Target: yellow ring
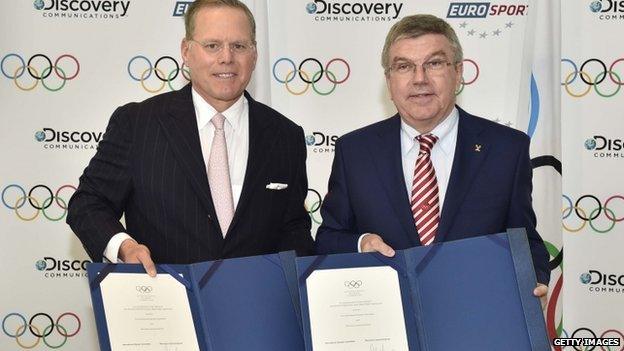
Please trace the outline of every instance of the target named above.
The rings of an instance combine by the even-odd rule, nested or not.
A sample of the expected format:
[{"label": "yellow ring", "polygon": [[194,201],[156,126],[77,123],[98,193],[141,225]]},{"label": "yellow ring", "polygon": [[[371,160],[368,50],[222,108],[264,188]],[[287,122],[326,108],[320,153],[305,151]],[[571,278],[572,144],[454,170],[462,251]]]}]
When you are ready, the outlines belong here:
[{"label": "yellow ring", "polygon": [[579,71],[578,73],[585,76],[585,77],[590,83],[587,88],[587,90],[579,94],[576,94],[570,91],[569,86],[569,82],[568,84],[569,78],[576,72],[572,72],[566,77],[564,86],[569,95],[579,98],[584,96],[586,95],[590,92],[592,85],[591,77],[586,73],[582,71]]},{"label": "yellow ring", "polygon": [[[562,221],[562,225],[565,230],[569,232],[574,232],[572,233],[578,232],[581,230],[586,226],[587,222],[588,221],[583,220],[583,223],[579,228],[573,229],[568,228],[565,224],[563,220]],[[571,209],[575,209],[581,212],[581,213],[584,218],[587,218],[587,216],[583,209],[579,207],[575,206]],[[562,214],[563,213],[571,207],[567,207],[562,210]]]},{"label": "yellow ring", "polygon": [[157,93],[163,90],[165,86],[165,81],[161,81],[162,84],[161,84],[160,88],[152,90],[145,86],[145,79],[146,73],[150,72],[150,70],[155,70],[153,71],[160,72],[164,77],[164,72],[158,68],[153,67],[155,68],[149,68],[144,71],[141,75],[140,80],[140,82],[143,88],[147,91],[151,93]]},{"label": "yellow ring", "polygon": [[19,70],[22,69],[22,70],[31,69],[35,71],[35,75],[39,76],[39,74],[35,68],[31,66],[22,67],[24,66],[17,68],[14,75],[13,80],[16,86],[20,89],[24,91],[30,91],[32,90],[38,85],[39,79],[35,79],[35,84],[30,87],[27,88],[21,87],[17,80]]},{"label": "yellow ring", "polygon": [[304,75],[306,80],[310,82],[310,79],[307,73],[301,70],[293,70],[288,73],[285,79],[285,86],[286,88],[291,94],[296,95],[301,95],[303,94],[309,89],[310,83],[306,83],[306,87],[301,91],[299,92],[292,91],[289,86],[288,83],[289,78],[297,72],[299,72]]},{"label": "yellow ring", "polygon": [[[32,349],[37,346],[40,342],[41,341],[41,337],[37,337],[37,341],[32,345],[28,346],[29,345],[24,345],[20,342],[19,338],[20,332],[23,328],[23,331],[21,332],[25,331],[26,325],[21,325],[17,330],[16,334],[15,339],[18,345],[25,349]],[[40,335],[41,334],[38,328],[34,325],[29,324],[28,326],[35,329],[36,333]]]},{"label": "yellow ring", "polygon": [[28,199],[32,200],[35,203],[36,207],[41,207],[37,200],[34,197],[30,196],[25,196],[18,199],[14,208],[14,212],[16,213],[17,217],[23,220],[24,221],[31,221],[35,219],[39,215],[40,209],[35,209],[37,210],[34,216],[29,218],[23,216],[19,214],[17,205],[18,205],[20,201],[24,201],[24,202]]}]

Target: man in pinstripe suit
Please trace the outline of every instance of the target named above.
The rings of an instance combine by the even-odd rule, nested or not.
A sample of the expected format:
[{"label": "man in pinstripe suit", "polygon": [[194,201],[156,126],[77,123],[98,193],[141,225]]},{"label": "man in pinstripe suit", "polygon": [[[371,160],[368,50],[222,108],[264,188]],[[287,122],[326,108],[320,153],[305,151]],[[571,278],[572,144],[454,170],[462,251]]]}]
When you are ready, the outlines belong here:
[{"label": "man in pinstripe suit", "polygon": [[[313,244],[310,232],[310,220],[304,207],[307,185],[305,160],[306,152],[303,129],[269,107],[255,101],[245,91],[256,63],[255,21],[249,9],[238,0],[198,0],[189,6],[185,19],[186,35],[181,44],[182,57],[191,74],[191,84],[180,90],[159,95],[139,103],[131,103],[118,108],[113,114],[97,152],[81,176],[79,187],[70,202],[67,220],[92,259],[98,261],[105,259],[113,262],[142,263],[150,275],[155,275],[154,263],[183,263],[262,254],[294,249],[300,254],[310,254]],[[124,214],[126,227],[119,221]]]}]

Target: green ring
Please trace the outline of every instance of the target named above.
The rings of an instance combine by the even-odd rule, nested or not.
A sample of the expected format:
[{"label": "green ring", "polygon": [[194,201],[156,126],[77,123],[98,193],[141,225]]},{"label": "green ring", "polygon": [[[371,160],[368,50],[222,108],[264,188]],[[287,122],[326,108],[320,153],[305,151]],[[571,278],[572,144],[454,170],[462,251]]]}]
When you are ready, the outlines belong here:
[{"label": "green ring", "polygon": [[[172,79],[171,79],[173,75],[176,71],[175,69],[171,71],[167,78],[167,83],[171,91],[175,91],[176,90],[171,84]],[[189,75],[190,77],[190,71],[187,69],[182,68],[181,70],[187,72]],[[184,78],[186,78],[185,76]]]},{"label": "green ring", "polygon": [[[617,84],[617,88],[616,89],[613,93],[609,94],[605,94],[601,93],[598,89],[598,84],[594,84],[594,89],[598,95],[602,96],[603,97],[612,97],[618,93],[621,87],[621,84]],[[608,73],[604,71],[598,74],[595,81],[599,81],[604,76]],[[611,71],[607,72],[616,76],[619,82],[621,82],[621,79],[619,75],[613,71]]]},{"label": "green ring", "polygon": [[[604,230],[600,230],[595,227],[592,223],[592,216],[597,212],[595,211],[600,211],[601,207],[597,207],[599,208],[593,210],[588,218],[590,227],[595,231],[599,233],[606,233],[610,231],[614,228],[616,222],[614,221],[610,221],[612,222],[610,227]],[[612,215],[615,219],[615,215],[613,211],[609,209],[605,208],[602,208],[606,211],[609,211]]]},{"label": "green ring", "polygon": [[460,88],[455,92],[455,96],[459,96],[457,95],[461,94],[465,87],[464,78],[463,76],[461,79],[461,81]]},{"label": "green ring", "polygon": [[335,89],[337,85],[335,82],[336,80],[336,76],[330,71],[326,71],[326,74],[331,75],[333,79],[333,86],[330,90],[326,92],[322,92],[318,90],[315,86],[315,80],[323,73],[322,69],[321,71],[317,71],[314,75],[311,81],[312,87],[314,91],[320,95],[326,96],[327,95],[331,94]]},{"label": "green ring", "polygon": [[[42,206],[42,212],[43,214],[48,220],[53,221],[59,221],[63,219],[66,216],[67,212],[67,203],[61,198],[57,196],[53,196],[48,198],[47,198],[44,202]],[[64,212],[61,216],[57,218],[53,218],[47,215],[45,209],[51,202],[51,201],[55,199],[63,203],[64,208]]]},{"label": "green ring", "polygon": [[43,338],[44,344],[53,349],[57,349],[61,347],[66,343],[68,338],[67,335],[67,330],[62,325],[58,324],[57,323],[56,327],[61,328],[64,332],[64,338],[63,342],[56,346],[52,345],[48,343],[45,336],[48,331],[56,325],[52,324],[48,326],[47,326],[44,331],[42,335],[44,335]]},{"label": "green ring", "polygon": [[42,78],[41,81],[43,86],[48,90],[54,92],[61,90],[65,85],[67,80],[65,72],[59,67],[55,66],[54,67],[48,66],[43,71],[41,77],[45,76],[47,72],[52,70],[52,68],[53,68],[60,71],[61,72],[63,76],[63,80],[61,85],[57,88],[51,88],[47,86],[44,79]]}]

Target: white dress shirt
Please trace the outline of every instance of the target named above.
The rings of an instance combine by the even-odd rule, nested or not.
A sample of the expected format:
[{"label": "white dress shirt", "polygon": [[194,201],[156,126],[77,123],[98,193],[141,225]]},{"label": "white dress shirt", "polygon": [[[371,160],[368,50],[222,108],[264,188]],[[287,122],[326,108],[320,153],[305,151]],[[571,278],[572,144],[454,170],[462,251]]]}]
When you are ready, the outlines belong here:
[{"label": "white dress shirt", "polygon": [[[225,117],[224,130],[226,139],[229,168],[234,205],[236,209],[241,194],[245,175],[249,150],[249,108],[247,100],[243,94],[233,105],[221,113]],[[192,98],[196,116],[203,158],[206,168],[208,164],[215,129],[214,125],[210,122],[217,111],[209,104],[192,87]],[[114,263],[121,262],[118,257],[119,248],[124,240],[133,238],[128,234],[122,231],[111,238],[104,251],[104,259]]]},{"label": "white dress shirt", "polygon": [[[439,137],[431,152],[431,158],[435,171],[438,184],[439,194],[439,210],[441,214],[451,172],[457,140],[459,114],[457,108],[454,108],[448,116],[429,133]],[[406,123],[401,118],[401,150],[402,166],[408,201],[411,201],[411,194],[415,165],[420,149],[420,144],[415,138],[423,133],[421,133]],[[366,234],[362,234],[358,241],[358,251],[361,252],[361,241]]]}]

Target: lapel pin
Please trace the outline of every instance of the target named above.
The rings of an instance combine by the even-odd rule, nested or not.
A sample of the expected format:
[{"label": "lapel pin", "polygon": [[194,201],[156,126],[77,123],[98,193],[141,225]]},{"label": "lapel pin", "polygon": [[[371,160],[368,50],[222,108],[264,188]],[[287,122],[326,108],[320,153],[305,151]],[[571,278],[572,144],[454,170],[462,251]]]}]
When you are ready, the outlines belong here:
[{"label": "lapel pin", "polygon": [[481,152],[482,145],[480,144],[475,144],[475,148],[474,151],[477,152]]}]

